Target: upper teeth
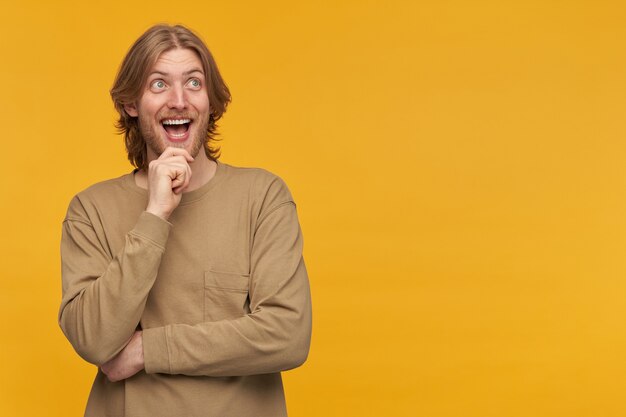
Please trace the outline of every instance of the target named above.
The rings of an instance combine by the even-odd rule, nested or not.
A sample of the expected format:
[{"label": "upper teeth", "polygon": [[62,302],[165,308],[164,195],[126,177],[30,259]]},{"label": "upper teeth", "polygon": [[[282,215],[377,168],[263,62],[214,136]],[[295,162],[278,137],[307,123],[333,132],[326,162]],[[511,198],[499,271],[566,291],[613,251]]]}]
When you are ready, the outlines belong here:
[{"label": "upper teeth", "polygon": [[188,123],[190,122],[190,119],[171,119],[167,120],[164,120],[162,123],[165,125],[178,125]]}]

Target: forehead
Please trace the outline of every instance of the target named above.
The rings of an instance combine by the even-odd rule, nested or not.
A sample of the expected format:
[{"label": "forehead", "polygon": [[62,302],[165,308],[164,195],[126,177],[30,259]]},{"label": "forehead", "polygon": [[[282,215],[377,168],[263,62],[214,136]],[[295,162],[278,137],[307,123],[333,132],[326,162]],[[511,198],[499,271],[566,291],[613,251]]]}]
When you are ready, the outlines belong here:
[{"label": "forehead", "polygon": [[203,68],[202,63],[196,52],[190,49],[176,48],[164,52],[160,54],[150,72],[150,73],[157,72],[168,74],[173,73],[187,72],[195,70],[203,72]]}]

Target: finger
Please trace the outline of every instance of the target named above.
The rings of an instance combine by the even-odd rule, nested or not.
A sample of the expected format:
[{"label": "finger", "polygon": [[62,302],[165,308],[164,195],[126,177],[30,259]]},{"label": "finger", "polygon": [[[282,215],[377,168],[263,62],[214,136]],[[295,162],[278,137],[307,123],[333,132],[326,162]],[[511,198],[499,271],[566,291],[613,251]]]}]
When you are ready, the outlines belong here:
[{"label": "finger", "polygon": [[177,195],[183,193],[188,187],[189,181],[185,181],[178,185],[177,186],[172,188],[172,191]]},{"label": "finger", "polygon": [[187,170],[183,167],[174,167],[174,168],[169,174],[169,175],[171,179],[171,183],[172,189],[178,188],[185,184],[185,178],[187,175]]},{"label": "finger", "polygon": [[175,162],[183,164],[188,164],[189,162],[185,156],[186,155],[178,154],[174,154],[176,155],[171,155],[163,157],[163,155],[158,159],[159,163],[168,163]]},{"label": "finger", "polygon": [[191,158],[191,155],[183,148],[171,147],[167,147],[160,156],[159,158],[165,158],[173,156],[182,156]]},{"label": "finger", "polygon": [[191,167],[187,164],[186,165],[186,171],[187,171],[184,179],[185,179],[183,186],[183,187],[185,190],[188,186],[192,177],[192,171]]},{"label": "finger", "polygon": [[180,194],[184,189],[182,180],[175,180],[177,181],[173,182],[172,191],[173,192],[176,194]]},{"label": "finger", "polygon": [[182,181],[172,188],[175,194],[179,194],[183,192],[189,186],[192,175],[192,171],[189,165],[185,164],[185,171],[184,175],[181,176]]},{"label": "finger", "polygon": [[192,162],[194,159],[185,149],[172,147],[168,147],[164,151],[159,158],[159,159],[163,159],[168,158],[174,156],[181,156],[188,162]]}]

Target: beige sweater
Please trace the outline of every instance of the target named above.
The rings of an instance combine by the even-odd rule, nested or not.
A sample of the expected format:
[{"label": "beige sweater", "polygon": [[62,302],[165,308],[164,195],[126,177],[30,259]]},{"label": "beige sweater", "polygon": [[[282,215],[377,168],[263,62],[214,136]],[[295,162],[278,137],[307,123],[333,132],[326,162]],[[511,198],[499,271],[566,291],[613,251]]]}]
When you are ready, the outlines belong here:
[{"label": "beige sweater", "polygon": [[80,357],[99,366],[116,355],[138,327],[143,329],[145,370],[124,381],[112,383],[99,371],[94,382],[85,416],[156,416],[284,416],[286,412],[280,372],[301,365],[307,357],[311,330],[311,302],[307,275],[302,255],[302,237],[293,200],[285,184],[275,175],[259,169],[237,168],[219,162],[214,178],[201,188],[185,194],[168,222],[144,211],[149,193],[136,185],[132,174],[97,184],[78,194],[71,202],[64,222],[61,246],[63,291],[58,323]]}]

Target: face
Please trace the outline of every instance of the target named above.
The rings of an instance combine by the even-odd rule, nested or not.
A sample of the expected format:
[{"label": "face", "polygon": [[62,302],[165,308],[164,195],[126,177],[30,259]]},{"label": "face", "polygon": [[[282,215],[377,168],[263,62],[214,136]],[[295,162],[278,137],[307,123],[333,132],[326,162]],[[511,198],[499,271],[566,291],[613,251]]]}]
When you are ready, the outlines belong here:
[{"label": "face", "polygon": [[184,148],[195,158],[206,141],[210,109],[207,89],[202,64],[196,53],[188,49],[174,49],[161,54],[150,72],[142,95],[136,103],[124,107],[131,117],[138,117],[140,130],[146,142],[149,161],[157,158],[168,146]]}]

